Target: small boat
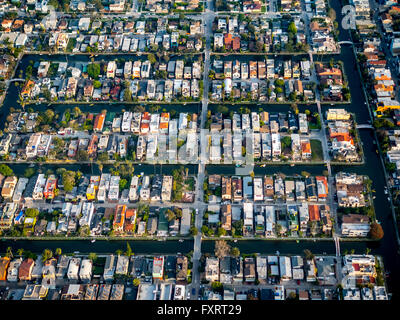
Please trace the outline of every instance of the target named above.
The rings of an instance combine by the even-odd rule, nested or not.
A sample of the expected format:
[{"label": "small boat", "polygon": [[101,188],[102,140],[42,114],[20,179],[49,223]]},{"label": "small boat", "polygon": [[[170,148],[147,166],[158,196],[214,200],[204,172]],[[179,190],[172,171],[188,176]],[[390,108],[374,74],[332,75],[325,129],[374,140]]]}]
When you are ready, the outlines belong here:
[{"label": "small boat", "polygon": [[296,243],[299,243],[299,240],[296,240]]},{"label": "small boat", "polygon": [[234,240],[235,244],[238,240],[236,239]]},{"label": "small boat", "polygon": [[96,239],[92,239],[91,242],[92,243],[96,242]]},{"label": "small boat", "polygon": [[263,168],[266,167],[266,164],[263,164],[259,166]]},{"label": "small boat", "polygon": [[290,166],[293,167],[296,165],[292,163]]},{"label": "small boat", "polygon": [[182,239],[180,239],[179,242],[184,242],[184,240]]}]

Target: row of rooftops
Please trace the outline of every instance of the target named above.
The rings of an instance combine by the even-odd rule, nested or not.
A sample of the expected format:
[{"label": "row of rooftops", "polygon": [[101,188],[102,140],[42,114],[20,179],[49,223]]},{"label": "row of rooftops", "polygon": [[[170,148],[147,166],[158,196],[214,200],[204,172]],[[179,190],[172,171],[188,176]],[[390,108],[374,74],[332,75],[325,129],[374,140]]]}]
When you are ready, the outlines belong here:
[{"label": "row of rooftops", "polygon": [[328,181],[325,176],[308,177],[304,179],[294,178],[289,178],[283,179],[280,175],[274,176],[255,177],[245,176],[243,178],[239,176],[222,176],[217,174],[208,176],[208,188],[211,190],[221,187],[221,199],[224,201],[228,200],[233,202],[245,200],[266,201],[274,201],[278,199],[284,199],[287,201],[326,201],[329,193]]},{"label": "row of rooftops", "polygon": [[[243,203],[243,208],[240,206],[228,204],[219,205],[215,204],[209,204],[207,211],[207,223],[208,227],[213,228],[221,223],[221,228],[225,229],[229,236],[233,231],[233,227],[237,228],[237,223],[243,221],[243,230],[239,230],[235,229],[235,232],[243,232],[243,235],[248,237],[259,236],[269,238],[297,236],[301,233],[301,237],[314,237],[321,234],[330,235],[333,224],[329,206],[324,204],[314,204],[303,202],[300,204],[281,204],[261,205],[248,203]],[[318,228],[313,227],[314,222],[318,224]]]},{"label": "row of rooftops", "polygon": [[[259,285],[271,284],[275,285],[280,284],[284,284],[288,286],[293,280],[297,281],[297,285],[302,285],[299,281],[310,282],[314,282],[318,280],[319,285],[328,285],[332,286],[337,285],[339,280],[343,277],[356,277],[360,278],[366,274],[376,276],[376,272],[369,269],[365,271],[357,271],[363,268],[375,268],[375,259],[373,256],[359,255],[346,255],[340,258],[329,256],[316,256],[312,258],[305,258],[301,256],[295,256],[276,255],[262,256],[259,255],[245,258],[227,256],[219,258],[215,257],[207,257],[205,263],[205,279],[211,283],[215,281],[219,281],[223,284],[239,284],[243,282],[250,283],[258,280]],[[342,275],[337,274],[337,264],[339,263],[343,265]],[[345,289],[351,289],[356,288],[355,282],[350,285],[345,287]],[[370,282],[362,282],[366,284],[376,285],[374,279],[370,278]]]},{"label": "row of rooftops", "polygon": [[[35,260],[31,258],[22,259],[18,258],[11,259],[6,257],[0,258],[0,279],[4,281],[14,282],[18,281],[45,280],[65,279],[76,280],[86,283],[90,283],[94,278],[98,277],[98,271],[95,270],[92,260],[85,257],[73,257],[66,255],[62,255],[56,258],[51,258],[43,262],[41,255]],[[164,273],[168,279],[182,283],[186,283],[188,272],[188,261],[187,257],[182,255],[172,256],[147,257],[141,256],[109,255],[96,259],[97,265],[101,259],[104,270],[101,278],[106,281],[113,281],[115,275],[131,275],[135,278],[141,279],[145,282],[164,278]],[[54,288],[55,284],[53,280],[50,285]],[[152,277],[148,278],[148,273],[152,274]]]},{"label": "row of rooftops", "polygon": [[[54,291],[58,288],[53,280],[62,278],[69,273],[70,264],[82,259],[63,255],[57,259],[51,258],[43,263],[40,256],[36,261],[29,259],[10,259],[5,257],[0,259],[0,276],[20,274],[26,279],[43,279],[42,284],[38,285],[29,284],[23,289],[24,293],[21,297],[25,300],[35,300],[42,299],[47,296],[52,300],[97,300],[121,300],[123,295],[130,292],[124,285],[110,284],[116,274],[130,274],[140,280],[137,296],[137,300],[152,300],[157,297],[161,300],[186,300],[187,257],[183,256],[160,256],[156,257],[136,256],[129,257],[121,255],[117,256],[109,255],[105,256],[103,278],[107,283],[101,284],[92,283],[85,278],[87,285],[81,284],[67,285],[62,288],[60,296],[54,295]],[[336,263],[343,263],[342,271],[344,276],[351,277],[363,280],[363,284],[373,285],[372,289],[365,287],[360,291],[356,288],[355,283],[346,282],[343,292],[343,300],[359,300],[361,295],[363,300],[388,300],[388,295],[384,286],[377,286],[374,281],[376,257],[369,255],[346,255],[341,258],[326,256],[316,256],[310,260],[299,256],[283,256],[269,255],[244,258],[240,257],[236,258],[227,256],[220,259],[208,256],[205,261],[205,280],[211,281],[219,281],[224,284],[241,285],[242,282],[253,283],[258,280],[260,284],[268,284],[275,285],[278,290],[275,299],[285,299],[283,283],[286,288],[286,299],[293,290],[298,295],[300,300],[322,300],[321,294],[318,295],[319,288],[315,287],[309,290],[298,289],[296,284],[291,284],[292,280],[308,282],[314,282],[318,280],[320,285],[333,285],[337,284]],[[205,292],[203,299],[221,299],[216,296],[211,297]],[[325,292],[327,296],[323,299],[331,299],[333,292]],[[231,292],[226,292],[226,299],[231,299]],[[261,292],[261,300],[267,292]],[[237,295],[236,299],[243,299]]]},{"label": "row of rooftops", "polygon": [[[56,62],[42,61],[37,68],[37,78],[27,80],[21,92],[21,96],[28,100],[45,98],[41,94],[44,86],[50,91],[50,98],[56,97],[67,100],[74,98],[78,100],[119,100],[123,101],[127,99],[123,92],[129,90],[133,98],[161,101],[164,97],[168,100],[181,96],[185,98],[193,97],[198,99],[200,90],[199,83],[201,76],[201,64],[195,60],[192,65],[185,65],[183,60],[173,60],[159,65],[157,71],[165,71],[169,79],[163,80],[154,79],[155,72],[149,60],[143,61],[139,60],[133,61],[127,61],[119,69],[116,61],[110,61],[104,64],[96,63],[100,70],[100,78],[96,79],[88,78],[88,71],[92,65],[88,63],[79,63],[74,66],[69,66],[64,62]],[[104,65],[105,72],[101,71],[100,65]],[[53,73],[48,73],[51,66]]]},{"label": "row of rooftops", "polygon": [[300,80],[309,80],[310,76],[310,61],[307,60],[303,61],[297,61],[268,58],[269,59],[259,61],[249,60],[251,61],[227,60],[214,59],[213,64],[213,70],[215,71],[217,79],[222,77],[222,74],[225,79],[239,80],[256,79],[266,79],[273,80],[278,78]]},{"label": "row of rooftops", "polygon": [[[131,112],[127,111],[122,113],[110,112],[104,112],[96,114],[88,112],[84,112],[77,116],[72,121],[77,122],[79,126],[78,130],[74,130],[71,128],[61,128],[58,132],[53,129],[48,130],[52,133],[56,133],[62,136],[75,136],[76,131],[83,131],[83,125],[86,123],[94,124],[92,130],[96,132],[108,133],[117,132],[138,134],[155,133],[177,133],[181,130],[193,131],[197,131],[197,114],[185,113],[180,113],[173,117],[167,112],[156,113],[142,112]],[[33,132],[35,127],[41,125],[37,118],[42,113],[24,113],[10,113],[11,118],[7,125],[7,131],[11,133],[22,133],[22,131],[29,133]],[[60,115],[61,122],[71,120],[71,116],[69,112],[65,112]],[[13,141],[6,141],[11,138],[5,135],[3,145],[10,144],[17,144]]]}]

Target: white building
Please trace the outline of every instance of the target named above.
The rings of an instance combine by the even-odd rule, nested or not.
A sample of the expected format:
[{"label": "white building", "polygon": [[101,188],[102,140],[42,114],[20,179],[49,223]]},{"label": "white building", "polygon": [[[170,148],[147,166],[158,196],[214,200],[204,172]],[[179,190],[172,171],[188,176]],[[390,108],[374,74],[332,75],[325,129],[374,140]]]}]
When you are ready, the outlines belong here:
[{"label": "white building", "polygon": [[78,280],[79,278],[79,270],[81,262],[81,258],[73,257],[70,261],[67,273],[67,276],[69,280]]},{"label": "white building", "polygon": [[83,259],[81,265],[79,272],[79,276],[80,280],[85,280],[90,281],[92,277],[92,268],[93,264],[91,260],[87,259]]}]

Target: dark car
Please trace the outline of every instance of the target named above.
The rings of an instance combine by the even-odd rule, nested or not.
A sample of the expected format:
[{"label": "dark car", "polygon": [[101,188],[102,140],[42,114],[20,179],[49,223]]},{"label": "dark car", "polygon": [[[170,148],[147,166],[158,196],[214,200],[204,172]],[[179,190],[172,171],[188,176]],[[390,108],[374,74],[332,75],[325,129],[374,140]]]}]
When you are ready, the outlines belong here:
[{"label": "dark car", "polygon": [[196,289],[194,288],[192,288],[192,296],[196,294]]}]

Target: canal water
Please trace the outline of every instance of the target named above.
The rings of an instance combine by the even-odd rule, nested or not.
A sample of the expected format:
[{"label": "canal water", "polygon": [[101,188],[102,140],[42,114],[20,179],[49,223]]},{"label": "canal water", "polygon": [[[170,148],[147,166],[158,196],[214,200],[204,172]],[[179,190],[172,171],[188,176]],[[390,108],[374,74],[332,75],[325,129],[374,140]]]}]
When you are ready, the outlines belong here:
[{"label": "canal water", "polygon": [[[380,160],[376,152],[376,148],[373,142],[374,137],[371,131],[363,129],[360,132],[365,158],[365,165],[343,166],[332,166],[333,174],[342,171],[368,175],[372,182],[372,189],[376,190],[374,202],[377,218],[383,228],[385,235],[381,241],[375,242],[341,241],[341,252],[353,250],[357,253],[364,254],[367,248],[371,249],[371,253],[383,256],[386,270],[390,273],[388,280],[389,290],[394,293],[398,292],[399,286],[400,261],[394,226],[389,203],[384,192],[385,181]],[[68,240],[64,241],[23,241],[0,241],[0,252],[5,252],[7,247],[10,246],[15,250],[22,248],[40,253],[46,248],[54,249],[60,247],[65,252],[79,251],[83,253],[93,252],[104,253],[111,253],[117,250],[126,248],[126,241],[95,241],[97,242]],[[335,254],[334,241],[268,241],[248,240],[229,243],[239,248],[242,253],[254,253],[273,254],[278,251],[282,254],[301,254],[305,248],[316,254]],[[340,106],[355,114],[358,123],[367,123],[370,119],[361,86],[361,82],[356,67],[356,60],[351,47],[342,46],[341,54],[333,57],[343,62],[351,93],[352,99],[351,103]],[[147,253],[186,253],[193,250],[193,241],[184,240],[184,242],[174,241],[129,241],[133,251],[138,254]],[[255,174],[272,174],[280,172],[289,175],[300,174],[303,170],[313,174],[321,174],[327,168],[323,166],[297,165],[292,167],[288,166],[278,165],[277,166],[255,167]],[[18,107],[16,100],[19,89],[12,84],[6,97],[4,105],[0,110],[0,120],[3,125],[11,107]],[[350,40],[349,33],[341,28],[341,5],[339,1],[331,1],[330,6],[335,9],[340,31],[339,41]],[[214,166],[210,165],[206,167],[207,173],[234,174],[236,168],[222,165]],[[202,241],[202,252],[212,253],[214,249],[214,241]],[[135,165],[135,172],[159,170],[159,166],[143,166],[137,168]],[[75,168],[88,173],[93,169],[90,165],[75,166]],[[13,165],[14,171],[25,169],[27,165]],[[271,111],[280,110],[278,105],[271,106]],[[322,112],[332,106],[328,105],[322,105]],[[162,173],[166,173],[168,165],[163,165]],[[258,110],[259,105],[253,105],[251,110]],[[282,111],[287,111],[290,105],[286,105]],[[268,105],[262,105],[263,109],[268,110]],[[197,172],[197,167],[193,166],[192,170]],[[330,60],[330,56],[322,58]],[[100,109],[106,108],[101,104]],[[76,55],[73,59],[79,59]]]}]

